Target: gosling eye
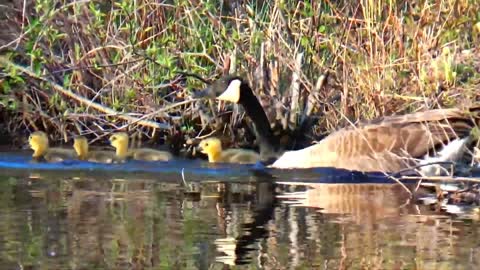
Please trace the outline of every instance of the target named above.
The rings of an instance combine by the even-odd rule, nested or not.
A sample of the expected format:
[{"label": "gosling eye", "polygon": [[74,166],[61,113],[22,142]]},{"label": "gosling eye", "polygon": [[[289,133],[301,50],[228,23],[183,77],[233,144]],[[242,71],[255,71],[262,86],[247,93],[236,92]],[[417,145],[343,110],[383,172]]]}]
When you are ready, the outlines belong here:
[{"label": "gosling eye", "polygon": [[210,144],[206,143],[205,142],[205,146],[208,146]]}]

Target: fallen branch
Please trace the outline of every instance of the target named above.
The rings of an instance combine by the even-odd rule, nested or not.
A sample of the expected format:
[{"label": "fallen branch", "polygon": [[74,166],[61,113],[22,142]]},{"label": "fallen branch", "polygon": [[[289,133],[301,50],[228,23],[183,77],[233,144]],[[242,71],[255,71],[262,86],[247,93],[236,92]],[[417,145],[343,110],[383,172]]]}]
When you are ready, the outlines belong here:
[{"label": "fallen branch", "polygon": [[462,181],[467,182],[480,183],[480,178],[476,177],[465,177],[445,176],[403,176],[398,179],[403,180],[417,180],[432,181],[453,182],[457,182]]},{"label": "fallen branch", "polygon": [[12,62],[4,56],[0,56],[0,66],[14,68],[31,77],[45,82],[51,85],[54,90],[77,101],[98,111],[102,112],[111,116],[116,116],[121,119],[144,126],[157,129],[169,129],[170,125],[166,123],[160,123],[148,120],[144,120],[134,117],[129,116],[124,113],[120,113],[110,108],[94,102],[90,100],[78,95],[67,89],[45,78],[41,77],[37,75],[30,69],[19,65]]}]

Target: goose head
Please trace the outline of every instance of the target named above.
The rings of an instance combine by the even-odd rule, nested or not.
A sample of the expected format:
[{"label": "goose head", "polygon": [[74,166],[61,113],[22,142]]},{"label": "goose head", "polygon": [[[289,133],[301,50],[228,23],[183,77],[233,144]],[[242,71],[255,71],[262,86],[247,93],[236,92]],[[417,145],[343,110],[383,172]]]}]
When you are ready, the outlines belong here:
[{"label": "goose head", "polygon": [[240,77],[235,75],[229,75],[222,77],[214,82],[208,87],[202,91],[197,92],[194,97],[201,98],[208,98],[226,101],[238,104],[242,102],[245,98],[247,96],[253,95],[252,91],[249,87],[247,83]]}]

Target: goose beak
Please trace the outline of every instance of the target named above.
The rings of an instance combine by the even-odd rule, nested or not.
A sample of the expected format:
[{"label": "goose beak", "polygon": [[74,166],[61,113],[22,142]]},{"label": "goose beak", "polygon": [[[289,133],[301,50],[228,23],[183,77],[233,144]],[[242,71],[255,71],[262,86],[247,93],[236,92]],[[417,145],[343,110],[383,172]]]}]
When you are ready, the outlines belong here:
[{"label": "goose beak", "polygon": [[208,87],[198,91],[193,92],[192,98],[205,98],[214,99],[216,98],[216,94],[215,93],[211,87]]}]

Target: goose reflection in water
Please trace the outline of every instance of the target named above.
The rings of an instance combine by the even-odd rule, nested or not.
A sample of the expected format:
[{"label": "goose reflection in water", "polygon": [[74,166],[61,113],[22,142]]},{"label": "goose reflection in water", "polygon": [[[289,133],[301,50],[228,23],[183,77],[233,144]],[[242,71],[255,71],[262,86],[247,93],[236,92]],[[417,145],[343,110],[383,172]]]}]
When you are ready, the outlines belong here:
[{"label": "goose reflection in water", "polygon": [[[279,236],[274,234],[288,231],[290,263],[292,267],[298,265],[302,260],[300,251],[304,249],[305,239],[300,239],[305,233],[309,234],[312,241],[322,242],[320,232],[315,229],[315,222],[309,225],[304,225],[307,232],[302,231],[300,210],[317,209],[320,215],[328,215],[327,220],[335,220],[340,224],[359,224],[365,231],[365,236],[358,236],[359,243],[365,241],[374,246],[375,229],[383,220],[394,219],[400,216],[408,216],[399,222],[418,222],[414,219],[420,214],[419,208],[411,202],[411,193],[399,184],[337,184],[285,182],[270,183],[264,181],[263,186],[257,186],[259,198],[263,195],[263,200],[259,200],[251,220],[243,224],[240,235],[236,237],[234,233],[226,233],[225,237],[217,238],[214,243],[217,247],[218,255],[215,260],[230,265],[239,265],[251,263],[253,257],[269,257],[270,252],[279,253]],[[280,227],[282,222],[274,212],[282,205],[288,206],[289,212],[285,222],[289,225],[289,229]],[[342,245],[346,245],[345,232],[342,232]],[[416,187],[412,185],[405,186],[411,190]],[[307,224],[311,215],[305,215]],[[238,226],[235,221],[231,226]]]},{"label": "goose reflection in water", "polygon": [[352,220],[359,224],[367,224],[383,218],[397,216],[404,211],[411,211],[411,195],[401,184],[348,184],[294,183],[290,183],[291,187],[303,187],[307,190],[296,192],[284,192],[278,195],[282,202],[293,206],[318,208],[322,213],[346,215]]}]

